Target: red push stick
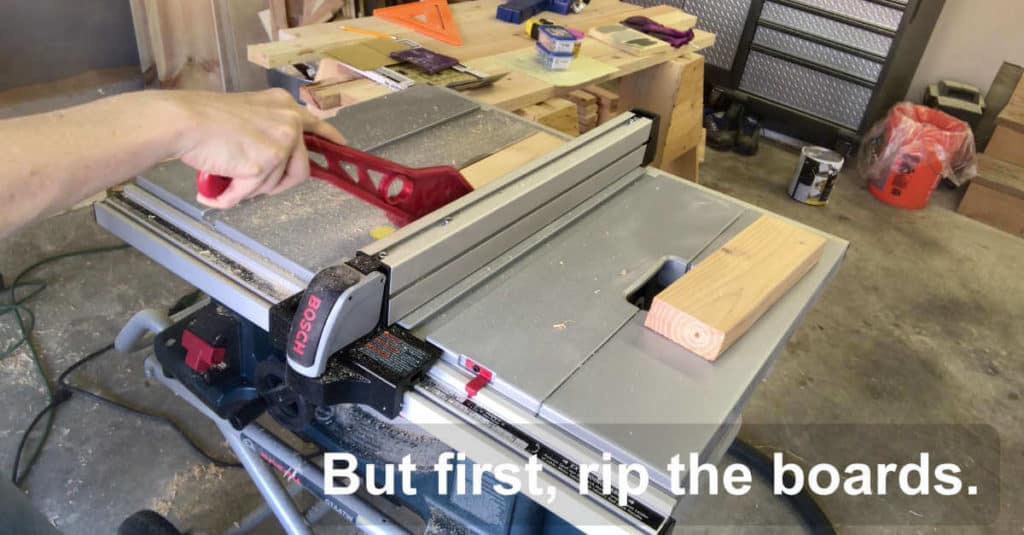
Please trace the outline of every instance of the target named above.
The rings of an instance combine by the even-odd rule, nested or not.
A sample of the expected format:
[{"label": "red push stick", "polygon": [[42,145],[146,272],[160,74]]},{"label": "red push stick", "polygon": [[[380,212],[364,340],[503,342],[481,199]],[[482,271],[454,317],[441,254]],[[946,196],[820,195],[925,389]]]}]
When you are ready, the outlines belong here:
[{"label": "red push stick", "polygon": [[[439,166],[413,169],[347,146],[337,144],[315,135],[306,134],[304,138],[307,149],[312,154],[319,154],[327,165],[322,165],[310,157],[310,174],[384,210],[393,224],[403,226],[472,191],[472,187],[456,169],[449,166]],[[231,178],[200,171],[197,176],[197,191],[206,198],[216,199],[230,186]]]}]

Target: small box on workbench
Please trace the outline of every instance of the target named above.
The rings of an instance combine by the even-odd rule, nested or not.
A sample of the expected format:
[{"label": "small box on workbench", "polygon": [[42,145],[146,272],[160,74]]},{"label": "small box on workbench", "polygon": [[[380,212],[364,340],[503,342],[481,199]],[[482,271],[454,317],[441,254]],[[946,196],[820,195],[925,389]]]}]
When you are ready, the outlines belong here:
[{"label": "small box on workbench", "polygon": [[537,51],[537,59],[547,70],[567,70],[570,66],[574,56],[571,51],[564,53],[558,53],[547,50],[542,44],[537,43],[536,47]]},{"label": "small box on workbench", "polygon": [[539,28],[537,41],[546,51],[557,54],[572,54],[576,45],[577,38],[564,27],[556,25],[544,25]]}]

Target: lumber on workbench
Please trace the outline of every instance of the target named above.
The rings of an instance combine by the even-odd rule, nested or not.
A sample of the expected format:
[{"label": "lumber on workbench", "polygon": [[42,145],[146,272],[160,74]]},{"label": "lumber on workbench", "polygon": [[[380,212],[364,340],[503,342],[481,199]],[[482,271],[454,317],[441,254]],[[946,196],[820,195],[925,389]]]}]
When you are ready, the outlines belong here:
[{"label": "lumber on workbench", "polygon": [[572,136],[578,136],[579,132],[577,107],[573,102],[562,98],[553,98],[538,104],[532,105],[517,111],[519,115],[529,120],[549,127]]},{"label": "lumber on workbench", "polygon": [[598,124],[599,109],[597,96],[580,89],[566,93],[565,98],[574,103],[577,107],[578,123],[578,129],[581,134],[587,132]]},{"label": "lumber on workbench", "polygon": [[646,326],[705,359],[714,361],[740,337],[780,298],[802,278],[819,260],[826,240],[820,235],[775,217],[764,215],[716,250],[655,297],[645,322]]},{"label": "lumber on workbench", "polygon": [[585,90],[597,97],[598,103],[598,124],[602,124],[618,113],[619,103],[619,95],[612,91],[597,85],[586,86]]}]

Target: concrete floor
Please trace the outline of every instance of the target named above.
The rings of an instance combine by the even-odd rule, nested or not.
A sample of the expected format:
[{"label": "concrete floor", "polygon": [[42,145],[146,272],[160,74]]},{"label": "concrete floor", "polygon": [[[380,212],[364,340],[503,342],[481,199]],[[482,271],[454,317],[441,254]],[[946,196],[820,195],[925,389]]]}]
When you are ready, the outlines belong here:
[{"label": "concrete floor", "polygon": [[[767,144],[753,159],[710,151],[702,172],[703,184],[849,240],[852,245],[838,276],[794,335],[768,379],[756,389],[745,412],[745,437],[813,463],[820,449],[795,424],[849,424],[978,423],[993,426],[1001,440],[1001,507],[995,525],[962,528],[896,498],[876,517],[867,517],[847,498],[831,497],[821,500],[825,510],[844,523],[843,533],[1020,532],[1024,522],[1024,481],[1022,407],[1024,388],[1024,334],[1020,311],[1024,302],[1024,241],[958,215],[945,207],[955,205],[955,192],[941,191],[931,208],[914,213],[886,207],[871,197],[852,173],[844,173],[828,208],[807,207],[788,200],[783,191],[797,160],[791,150]],[[109,533],[126,515],[146,507],[165,513],[181,527],[208,533],[220,533],[260,500],[240,470],[222,470],[203,462],[167,428],[76,398],[59,410],[55,432],[26,484],[33,502],[58,526],[70,533]],[[51,285],[32,305],[38,317],[37,340],[49,372],[54,375],[91,350],[105,344],[131,314],[143,307],[166,307],[189,288],[135,251],[121,251],[47,267],[37,274]],[[211,450],[226,456],[226,449],[206,420],[142,377],[142,354],[112,355],[81,372],[76,382],[174,417]],[[40,258],[54,253],[115,242],[92,222],[89,211],[80,210],[45,221],[0,244],[0,272],[10,276]],[[764,533],[766,524],[781,533],[798,531],[788,510],[760,484],[746,499],[700,498],[692,506],[696,526],[682,531]],[[0,472],[6,478],[21,431],[45,400],[26,355],[0,361]],[[880,437],[852,427],[837,434],[865,453],[878,452],[915,434],[912,427],[884,427]],[[977,456],[992,452],[992,443],[958,445]],[[5,318],[0,324],[0,344],[16,335]],[[747,527],[725,528],[726,519],[734,519]],[[948,510],[956,511],[971,505],[952,501]],[[278,532],[268,524],[262,532]]]}]

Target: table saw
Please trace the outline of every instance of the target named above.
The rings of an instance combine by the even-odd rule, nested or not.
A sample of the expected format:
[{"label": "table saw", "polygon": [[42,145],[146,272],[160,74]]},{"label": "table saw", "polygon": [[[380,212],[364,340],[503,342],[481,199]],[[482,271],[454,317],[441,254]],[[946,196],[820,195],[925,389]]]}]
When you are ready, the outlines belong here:
[{"label": "table saw", "polygon": [[[195,171],[176,161],[158,165],[95,207],[98,223],[208,295],[210,301],[159,327],[147,369],[216,422],[288,533],[309,533],[309,528],[267,467],[267,462],[367,531],[392,531],[400,528],[358,496],[325,496],[320,468],[254,421],[267,411],[288,430],[328,451],[351,451],[380,462],[396,462],[410,452],[419,466],[431,467],[438,451],[458,450],[477,463],[515,463],[535,454],[543,464],[542,483],[559,489],[555,500],[540,505],[521,496],[399,496],[394,499],[419,514],[429,526],[481,532],[571,525],[583,530],[616,528],[626,532],[662,533],[685,520],[687,498],[671,494],[666,466],[673,455],[695,452],[710,463],[719,460],[738,430],[741,408],[809,307],[835,273],[848,244],[830,235],[819,263],[715,362],[708,362],[643,327],[650,298],[765,212],[757,208],[649,167],[658,120],[641,112],[628,112],[378,240],[368,230],[388,223],[384,212],[325,183],[311,180],[281,195],[252,199],[228,211],[209,210],[195,202]],[[450,165],[461,168],[537,132],[540,127],[440,88],[416,87],[343,109],[333,121],[352,146],[407,166]],[[581,463],[600,463],[605,452],[617,463],[640,463],[652,477],[649,490],[619,506],[615,480],[610,494],[579,495],[575,480]],[[322,283],[337,289],[320,320],[323,331],[303,335],[315,360],[289,362],[296,326]]]}]

